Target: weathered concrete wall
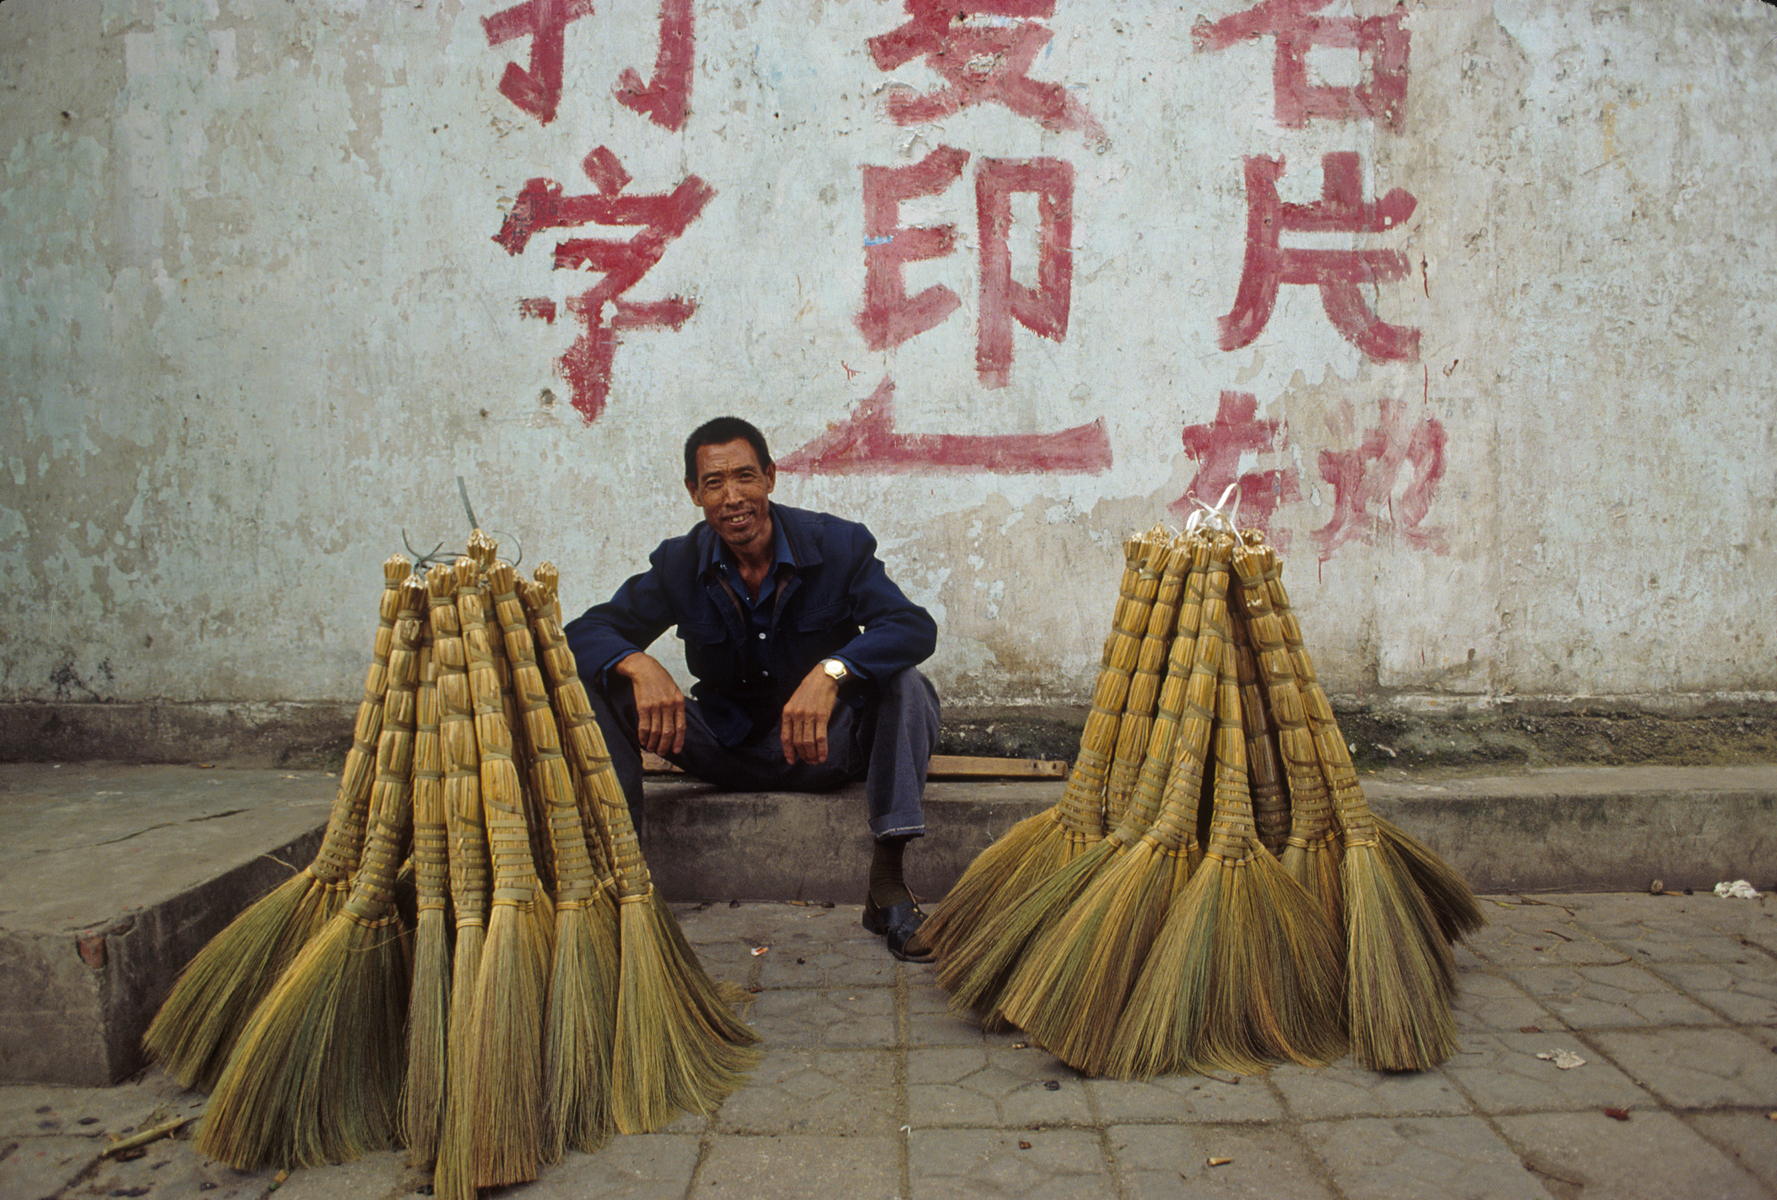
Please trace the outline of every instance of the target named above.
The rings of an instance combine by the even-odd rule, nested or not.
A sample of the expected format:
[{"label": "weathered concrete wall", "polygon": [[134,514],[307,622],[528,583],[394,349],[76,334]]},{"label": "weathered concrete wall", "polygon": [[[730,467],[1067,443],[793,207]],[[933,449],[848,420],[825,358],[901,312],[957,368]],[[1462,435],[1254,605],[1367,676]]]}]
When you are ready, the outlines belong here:
[{"label": "weathered concrete wall", "polygon": [[[1086,696],[1108,619],[1121,538],[1243,481],[1242,521],[1270,529],[1330,688],[1434,710],[1520,698],[1643,697],[1671,706],[1771,697],[1777,678],[1767,600],[1777,572],[1772,380],[1777,377],[1777,10],[1756,0],[1430,2],[1187,6],[1081,0],[948,5],[968,19],[921,29],[922,0],[707,4],[560,0],[6,0],[0,22],[0,701],[269,702],[351,699],[362,675],[384,555],[463,538],[459,474],[486,525],[561,566],[570,610],[605,596],[659,539],[696,519],[676,480],[683,431],[720,410],[753,417],[785,463],[778,499],[860,515],[877,531],[893,574],[941,620],[933,677],[953,704],[1069,703]],[[580,199],[551,215],[534,179]]]}]

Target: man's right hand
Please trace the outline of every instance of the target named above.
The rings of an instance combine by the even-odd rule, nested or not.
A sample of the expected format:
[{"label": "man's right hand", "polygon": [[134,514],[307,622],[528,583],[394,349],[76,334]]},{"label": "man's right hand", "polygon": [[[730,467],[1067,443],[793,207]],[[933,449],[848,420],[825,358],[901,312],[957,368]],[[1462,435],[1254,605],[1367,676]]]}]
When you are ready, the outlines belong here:
[{"label": "man's right hand", "polygon": [[668,671],[656,660],[644,652],[637,652],[621,660],[611,669],[631,681],[638,714],[638,739],[644,749],[661,756],[676,755],[683,750],[685,738],[685,697]]}]

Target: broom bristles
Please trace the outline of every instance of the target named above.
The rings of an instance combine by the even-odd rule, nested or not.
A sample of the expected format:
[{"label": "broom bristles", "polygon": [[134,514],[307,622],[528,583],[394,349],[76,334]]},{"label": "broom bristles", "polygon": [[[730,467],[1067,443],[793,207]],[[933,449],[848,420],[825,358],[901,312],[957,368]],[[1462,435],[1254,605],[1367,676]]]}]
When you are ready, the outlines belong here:
[{"label": "broom bristles", "polygon": [[287,1169],[347,1161],[392,1144],[401,1078],[401,1037],[407,988],[405,940],[393,918],[371,926],[343,914],[308,944],[254,1014],[216,1088],[198,1135],[199,1152],[245,1171],[269,1164]]},{"label": "broom bristles", "polygon": [[444,1127],[441,1132],[433,1183],[435,1194],[448,1200],[474,1200],[476,1189],[470,1164],[470,1151],[476,1114],[471,1089],[466,1085],[471,1075],[475,1027],[471,1010],[475,985],[480,972],[486,933],[483,923],[459,921],[455,936]]},{"label": "broom bristles", "polygon": [[1351,1049],[1358,1061],[1371,1069],[1387,1071],[1421,1070],[1447,1059],[1455,1050],[1455,1029],[1448,1002],[1454,989],[1454,965],[1430,908],[1385,847],[1375,842],[1347,843],[1343,871],[1347,916],[1347,981]]},{"label": "broom bristles", "polygon": [[543,905],[494,902],[472,1006],[474,1026],[469,1079],[465,1080],[474,1117],[470,1149],[471,1169],[476,1187],[502,1186],[534,1179],[542,1164],[544,1119],[543,1104],[543,1018],[550,971],[550,936]]},{"label": "broom bristles", "polygon": [[1035,1042],[1086,1075],[1101,1075],[1106,1069],[1116,1022],[1106,1016],[1121,1012],[1173,899],[1173,884],[1179,877],[1165,858],[1172,857],[1153,838],[1144,838],[1099,873],[1089,888],[1026,957],[1008,987],[1001,1007],[1006,1019],[1027,1031]]},{"label": "broom bristles", "polygon": [[938,984],[951,992],[952,1008],[974,1010],[987,1018],[999,1007],[1001,996],[1028,946],[1039,940],[1063,914],[1121,842],[1106,838],[1092,845],[1081,854],[1033,886],[986,922],[967,940],[942,961],[938,973]]},{"label": "broom bristles", "polygon": [[1346,1048],[1344,994],[1344,950],[1341,937],[1320,906],[1261,845],[1254,844],[1245,865],[1257,901],[1256,917],[1268,926],[1260,941],[1273,947],[1270,962],[1277,1031],[1281,1056],[1305,1066],[1322,1066],[1340,1056]]},{"label": "broom bristles", "polygon": [[560,905],[545,1049],[545,1095],[551,1098],[548,1157],[558,1160],[568,1149],[592,1153],[608,1140],[610,1129],[609,1096],[612,1048],[615,1035],[615,996],[610,973],[603,964],[619,961],[614,931],[603,915],[590,912],[583,905]]},{"label": "broom bristles", "polygon": [[144,1035],[144,1049],[181,1086],[206,1091],[212,1090],[253,1011],[288,966],[297,951],[313,937],[314,921],[330,891],[306,868],[254,903],[211,940],[184,968]]},{"label": "broom bristles", "polygon": [[619,906],[622,965],[620,972],[610,1105],[614,1127],[622,1133],[647,1132],[660,1127],[682,1111],[706,1113],[739,1086],[755,1060],[753,1052],[713,1033],[685,990],[678,986],[672,970],[671,935],[660,928],[657,907],[647,895],[625,896]]},{"label": "broom bristles", "polygon": [[1145,1079],[1195,1068],[1200,1059],[1192,1043],[1207,1018],[1212,960],[1207,949],[1215,940],[1224,872],[1219,859],[1206,858],[1178,893],[1164,919],[1158,935],[1115,1024],[1107,1066],[1108,1073],[1121,1078]]},{"label": "broom bristles", "polygon": [[976,856],[920,928],[920,939],[941,961],[956,951],[1008,897],[1017,896],[1062,866],[1069,855],[1059,804],[1020,821]]},{"label": "broom bristles", "polygon": [[1378,816],[1373,816],[1379,839],[1394,853],[1430,906],[1445,940],[1452,943],[1479,931],[1486,923],[1477,898],[1464,879],[1437,854],[1393,823]]},{"label": "broom bristles", "polygon": [[435,1159],[445,1111],[446,1080],[451,999],[451,973],[448,914],[441,906],[420,909],[417,923],[412,991],[410,999],[406,1081],[402,1090],[402,1140],[407,1147],[409,1164],[423,1168]]}]

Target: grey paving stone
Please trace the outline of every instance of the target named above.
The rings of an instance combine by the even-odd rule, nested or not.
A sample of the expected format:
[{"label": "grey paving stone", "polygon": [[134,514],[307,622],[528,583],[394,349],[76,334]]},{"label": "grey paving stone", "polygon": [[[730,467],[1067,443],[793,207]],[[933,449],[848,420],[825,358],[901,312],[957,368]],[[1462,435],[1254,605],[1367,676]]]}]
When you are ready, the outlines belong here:
[{"label": "grey paving stone", "polygon": [[1624,961],[1626,953],[1621,947],[1601,940],[1572,921],[1550,919],[1545,908],[1540,919],[1519,924],[1493,923],[1469,939],[1468,944],[1475,954],[1493,964],[1556,966],[1580,966]]},{"label": "grey paving stone", "polygon": [[1423,1113],[1455,1114],[1470,1111],[1468,1102],[1439,1070],[1411,1073],[1379,1073],[1358,1067],[1351,1059],[1345,1059],[1324,1068],[1280,1067],[1269,1076],[1273,1085],[1282,1096],[1291,1114],[1299,1120],[1317,1120],[1337,1117],[1384,1116]]},{"label": "grey paving stone", "polygon": [[760,992],[747,1015],[748,1023],[766,1044],[807,1048],[879,1047],[898,1043],[894,991],[879,987],[842,987],[831,989],[783,989]]},{"label": "grey paving stone", "polygon": [[866,942],[854,940],[833,941],[821,938],[792,936],[770,944],[765,953],[758,956],[757,985],[767,988],[893,987],[901,974],[901,965],[886,952],[879,941]]},{"label": "grey paving stone", "polygon": [[1632,1078],[1672,1105],[1694,1108],[1745,1105],[1777,1107],[1777,1056],[1767,1044],[1732,1029],[1599,1030],[1590,1039]]},{"label": "grey paving stone", "polygon": [[338,1200],[342,1197],[376,1196],[393,1197],[410,1195],[431,1184],[431,1173],[408,1168],[399,1153],[387,1151],[366,1156],[354,1162],[293,1172],[277,1189],[275,1195],[281,1200]]},{"label": "grey paving stone", "polygon": [[1569,1028],[1578,1029],[1619,1026],[1720,1025],[1721,1018],[1639,964],[1627,963],[1597,966],[1508,968],[1505,973],[1544,1005]]},{"label": "grey paving stone", "polygon": [[906,1060],[908,1122],[915,1130],[937,1126],[994,1126],[1027,1127],[1039,1124],[1084,1124],[1093,1120],[1087,1088],[1078,1073],[1039,1049],[1014,1050],[1003,1046],[979,1046],[972,1048],[909,1049]]},{"label": "grey paving stone", "polygon": [[1757,1179],[1669,1113],[1639,1110],[1622,1122],[1598,1112],[1502,1117],[1498,1124],[1523,1157],[1525,1164],[1557,1195],[1608,1196],[1615,1200],[1673,1200],[1677,1196],[1716,1200],[1764,1200],[1769,1193]]},{"label": "grey paving stone", "polygon": [[1195,1075],[1162,1076],[1149,1081],[1098,1079],[1085,1081],[1084,1085],[1095,1103],[1099,1117],[1107,1123],[1144,1122],[1271,1122],[1283,1117],[1283,1106],[1267,1080],[1260,1078],[1226,1079]]},{"label": "grey paving stone", "polygon": [[915,1129],[909,1138],[909,1175],[911,1200],[947,1200],[951,1198],[1015,1197],[1019,1200],[1089,1200],[1093,1197],[1113,1198],[1119,1194],[1096,1131],[1048,1129],[1030,1131]]},{"label": "grey paving stone", "polygon": [[546,1167],[534,1183],[491,1194],[531,1200],[585,1200],[592,1196],[604,1200],[683,1200],[698,1166],[700,1151],[698,1136],[659,1133],[615,1138],[595,1154],[570,1153],[559,1163]]},{"label": "grey paving stone", "polygon": [[207,1098],[203,1094],[185,1090],[160,1071],[151,1069],[131,1080],[105,1089],[52,1086],[26,1086],[0,1087],[0,1136],[10,1137],[62,1132],[83,1136],[104,1135],[116,1137],[160,1121],[200,1113]]},{"label": "grey paving stone", "polygon": [[717,1136],[712,1141],[687,1195],[692,1200],[830,1200],[836,1197],[891,1197],[901,1195],[902,1153],[900,1138],[785,1135],[780,1137]]},{"label": "grey paving stone", "polygon": [[54,1196],[93,1165],[104,1147],[103,1142],[93,1137],[48,1134],[35,1137],[7,1138],[0,1146],[0,1196],[25,1200]]},{"label": "grey paving stone", "polygon": [[[1206,1198],[1264,1197],[1270,1200],[1329,1200],[1337,1194],[1323,1177],[1315,1158],[1289,1130],[1282,1128],[1205,1124],[1177,1125],[1116,1125],[1109,1129],[1112,1158],[1129,1200],[1169,1200],[1183,1195]],[[1231,1160],[1211,1167],[1210,1158]]]},{"label": "grey paving stone", "polygon": [[[1651,1106],[1655,1098],[1575,1039],[1548,1034],[1465,1032],[1460,1037],[1458,1052],[1444,1066],[1444,1073],[1473,1100],[1477,1109],[1488,1112],[1544,1111]],[[1560,1049],[1572,1050],[1587,1060],[1585,1066],[1564,1070],[1537,1055]]]},{"label": "grey paving stone", "polygon": [[1505,1031],[1534,1027],[1542,1029],[1559,1028],[1563,1025],[1547,1008],[1509,978],[1494,971],[1471,971],[1460,972],[1458,992],[1452,1007],[1457,1029]]},{"label": "grey paving stone", "polygon": [[1517,1154],[1479,1116],[1372,1118],[1304,1125],[1303,1135],[1337,1185],[1349,1196],[1377,1200],[1549,1200],[1551,1193],[1527,1170]]},{"label": "grey paving stone", "polygon": [[1741,949],[1736,959],[1694,963],[1658,963],[1651,968],[1662,978],[1735,1024],[1765,1024],[1777,1022],[1777,962],[1759,950]]},{"label": "grey paving stone", "polygon": [[1777,1195],[1777,1125],[1764,1112],[1712,1112],[1692,1114],[1687,1119],[1690,1126],[1730,1156],[1743,1168],[1758,1178],[1772,1195]]},{"label": "grey paving stone", "polygon": [[902,1123],[891,1050],[824,1051],[768,1047],[746,1086],[727,1100],[715,1118],[718,1132],[766,1135],[791,1134],[892,1135]]},{"label": "grey paving stone", "polygon": [[1008,1043],[1022,1036],[1012,1029],[995,1034],[985,1034],[979,1022],[972,1014],[954,1012],[950,1007],[948,994],[938,987],[927,968],[916,974],[909,972],[907,1000],[909,1022],[907,1045],[915,1047],[959,1046],[981,1046],[986,1040],[997,1039]]}]

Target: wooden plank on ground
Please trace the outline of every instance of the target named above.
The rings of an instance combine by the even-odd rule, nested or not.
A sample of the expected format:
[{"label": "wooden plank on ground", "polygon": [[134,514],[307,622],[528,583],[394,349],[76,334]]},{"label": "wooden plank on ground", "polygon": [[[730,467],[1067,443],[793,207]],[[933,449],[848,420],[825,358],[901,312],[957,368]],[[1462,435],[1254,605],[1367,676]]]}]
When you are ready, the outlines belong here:
[{"label": "wooden plank on ground", "polygon": [[[927,774],[932,778],[1061,778],[1067,776],[1068,764],[1061,760],[1002,758],[985,756],[934,755]],[[649,774],[682,774],[681,768],[645,750],[641,754],[644,773]]]}]

